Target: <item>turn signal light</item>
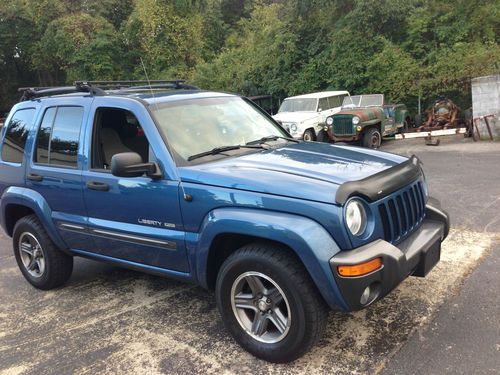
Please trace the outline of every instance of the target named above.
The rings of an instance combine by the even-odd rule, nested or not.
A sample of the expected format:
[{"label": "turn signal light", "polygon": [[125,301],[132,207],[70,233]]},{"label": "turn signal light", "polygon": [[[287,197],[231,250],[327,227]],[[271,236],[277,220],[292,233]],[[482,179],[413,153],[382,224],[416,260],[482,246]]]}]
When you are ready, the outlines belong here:
[{"label": "turn signal light", "polygon": [[382,258],[376,258],[366,262],[354,265],[342,265],[337,267],[339,275],[346,277],[353,277],[365,275],[377,270],[382,267]]}]

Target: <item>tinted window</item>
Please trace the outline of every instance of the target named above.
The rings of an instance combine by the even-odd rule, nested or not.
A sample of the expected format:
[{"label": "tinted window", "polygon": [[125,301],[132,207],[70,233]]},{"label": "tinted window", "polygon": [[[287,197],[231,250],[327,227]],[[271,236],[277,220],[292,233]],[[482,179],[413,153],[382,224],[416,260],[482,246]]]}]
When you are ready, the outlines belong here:
[{"label": "tinted window", "polygon": [[319,106],[318,111],[320,108],[322,112],[323,111],[330,109],[330,107],[328,103],[328,98],[322,98],[320,99],[319,100]]},{"label": "tinted window", "polygon": [[8,126],[2,148],[2,160],[10,162],[21,163],[22,160],[29,129],[33,121],[35,109],[24,109],[16,112],[13,116]]},{"label": "tinted window", "polygon": [[36,162],[74,168],[77,166],[77,156],[79,141],[79,136],[83,118],[83,107],[58,107],[47,109],[40,127],[37,137],[37,143]]},{"label": "tinted window", "polygon": [[76,167],[77,165],[77,156],[80,130],[83,118],[83,107],[59,107],[56,116],[51,135],[50,154],[50,164],[55,164],[63,166]]},{"label": "tinted window", "polygon": [[35,163],[43,163],[45,164],[49,162],[48,155],[50,136],[57,108],[53,107],[47,109],[44,115],[39,131],[37,135],[37,143],[35,157]]},{"label": "tinted window", "polygon": [[337,96],[333,96],[329,98],[330,108],[332,108],[341,107],[342,105],[343,100],[346,95],[339,95]]}]

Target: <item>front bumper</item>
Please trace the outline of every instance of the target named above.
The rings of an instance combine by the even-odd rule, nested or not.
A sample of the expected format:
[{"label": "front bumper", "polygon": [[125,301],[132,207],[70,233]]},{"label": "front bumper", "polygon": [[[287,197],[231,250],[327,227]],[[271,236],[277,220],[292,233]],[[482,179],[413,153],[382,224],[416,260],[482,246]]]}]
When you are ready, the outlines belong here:
[{"label": "front bumper", "polygon": [[[449,230],[449,215],[441,209],[438,201],[430,197],[426,207],[426,216],[420,227],[412,234],[399,244],[395,245],[380,239],[355,249],[341,252],[329,260],[338,288],[351,310],[359,310],[382,298],[392,290],[402,281],[410,275],[424,277],[439,260],[441,244],[448,234]],[[382,267],[366,275],[355,277],[344,277],[338,274],[338,266],[345,265],[354,265],[370,261],[376,258],[382,258]],[[369,295],[364,297],[364,303],[362,303],[362,294],[369,287]]]}]

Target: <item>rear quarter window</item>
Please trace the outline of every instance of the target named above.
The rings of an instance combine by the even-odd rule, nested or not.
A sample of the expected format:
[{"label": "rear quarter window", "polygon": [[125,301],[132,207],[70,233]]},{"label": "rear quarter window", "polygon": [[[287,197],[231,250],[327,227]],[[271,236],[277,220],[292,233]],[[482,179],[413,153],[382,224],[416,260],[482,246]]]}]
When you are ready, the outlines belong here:
[{"label": "rear quarter window", "polygon": [[28,133],[30,128],[33,123],[35,112],[35,108],[29,108],[27,109],[22,109],[15,112],[8,125],[2,145],[2,152],[1,156],[3,161],[17,163],[22,163],[23,156],[25,149]]}]

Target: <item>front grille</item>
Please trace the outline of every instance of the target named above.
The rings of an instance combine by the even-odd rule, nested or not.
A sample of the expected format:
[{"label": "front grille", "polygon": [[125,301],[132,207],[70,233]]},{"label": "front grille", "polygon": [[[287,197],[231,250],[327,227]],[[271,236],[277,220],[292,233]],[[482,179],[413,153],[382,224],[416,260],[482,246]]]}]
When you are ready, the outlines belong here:
[{"label": "front grille", "polygon": [[338,136],[347,135],[354,135],[355,133],[352,122],[352,115],[337,115],[333,117],[334,121],[333,126],[333,131],[334,135]]},{"label": "front grille", "polygon": [[398,192],[392,195],[382,203],[379,204],[378,207],[383,226],[385,240],[392,243],[396,243],[410,233],[421,223],[425,216],[425,199],[421,182],[416,182],[409,187]]}]

